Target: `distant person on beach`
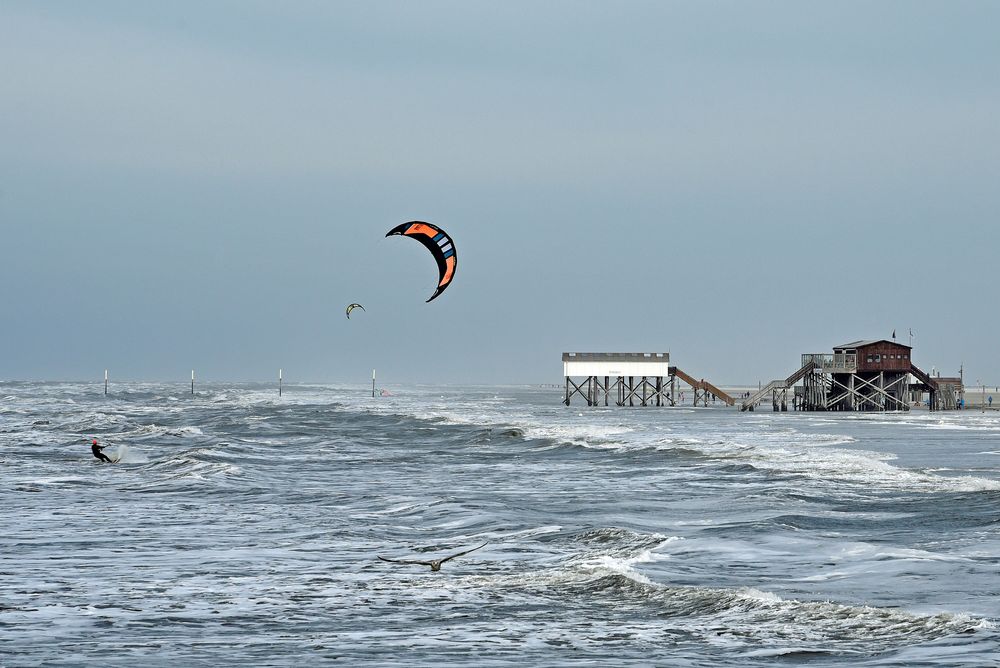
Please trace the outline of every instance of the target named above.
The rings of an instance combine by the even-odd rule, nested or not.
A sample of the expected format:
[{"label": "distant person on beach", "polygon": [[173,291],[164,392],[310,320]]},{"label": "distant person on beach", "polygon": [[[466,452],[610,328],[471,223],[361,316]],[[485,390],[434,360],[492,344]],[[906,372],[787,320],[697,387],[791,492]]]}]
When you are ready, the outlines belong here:
[{"label": "distant person on beach", "polygon": [[98,441],[95,439],[93,439],[91,447],[94,457],[104,462],[113,463],[111,459],[101,451],[108,446],[104,446],[98,445]]},{"label": "distant person on beach", "polygon": [[992,403],[993,399],[992,395],[989,395],[988,398],[988,403],[990,408],[992,407]]}]

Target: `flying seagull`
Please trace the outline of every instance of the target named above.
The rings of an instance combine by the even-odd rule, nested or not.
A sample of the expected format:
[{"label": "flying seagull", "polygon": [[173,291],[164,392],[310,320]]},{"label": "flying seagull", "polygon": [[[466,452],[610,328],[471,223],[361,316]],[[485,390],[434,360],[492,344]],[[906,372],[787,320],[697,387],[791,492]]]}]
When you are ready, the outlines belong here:
[{"label": "flying seagull", "polygon": [[386,562],[430,566],[432,571],[439,571],[442,564],[457,557],[465,555],[482,548],[488,544],[488,542],[474,548],[445,557],[441,559],[427,561],[419,560],[413,560],[391,559],[378,555],[379,559]]}]

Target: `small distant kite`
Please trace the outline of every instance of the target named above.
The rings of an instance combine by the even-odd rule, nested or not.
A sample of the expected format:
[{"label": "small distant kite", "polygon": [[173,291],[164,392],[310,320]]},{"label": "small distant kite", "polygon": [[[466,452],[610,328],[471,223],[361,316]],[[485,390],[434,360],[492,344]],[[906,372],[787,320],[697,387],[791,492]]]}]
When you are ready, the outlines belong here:
[{"label": "small distant kite", "polygon": [[439,282],[435,291],[427,301],[431,301],[441,294],[450,284],[454,277],[457,264],[457,258],[454,244],[450,236],[438,227],[429,223],[418,221],[411,221],[400,225],[389,231],[385,236],[399,235],[408,236],[422,243],[433,255],[437,263],[439,271]]},{"label": "small distant kite", "polygon": [[346,309],[346,315],[349,320],[351,313],[355,308],[359,308],[363,311],[365,311],[364,307],[360,304],[356,303],[351,303],[353,304],[348,305]]}]

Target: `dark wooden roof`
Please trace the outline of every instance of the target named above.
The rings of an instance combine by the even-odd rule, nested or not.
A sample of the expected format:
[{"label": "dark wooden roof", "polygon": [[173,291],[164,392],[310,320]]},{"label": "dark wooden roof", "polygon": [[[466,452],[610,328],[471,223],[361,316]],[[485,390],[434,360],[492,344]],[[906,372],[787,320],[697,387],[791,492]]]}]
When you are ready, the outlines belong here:
[{"label": "dark wooden roof", "polygon": [[855,349],[867,347],[879,343],[886,343],[913,350],[912,347],[892,340],[881,339],[879,340],[861,340],[835,346],[834,349]]}]

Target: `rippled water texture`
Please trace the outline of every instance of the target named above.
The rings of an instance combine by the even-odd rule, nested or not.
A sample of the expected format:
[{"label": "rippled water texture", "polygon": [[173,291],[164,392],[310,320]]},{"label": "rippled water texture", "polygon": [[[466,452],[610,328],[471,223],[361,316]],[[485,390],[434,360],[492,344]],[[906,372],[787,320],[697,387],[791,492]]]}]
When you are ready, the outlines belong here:
[{"label": "rippled water texture", "polygon": [[[994,665],[999,649],[1000,418],[994,413],[856,415],[741,413],[728,409],[563,408],[558,389],[399,387],[392,396],[372,400],[361,387],[292,386],[280,400],[271,387],[207,386],[194,398],[177,386],[135,383],[106,397],[93,385],[3,383],[0,397],[0,666],[59,665],[551,665]],[[429,567],[382,562],[375,555],[406,559],[436,558],[485,542],[489,545],[431,572]],[[120,464],[101,464],[90,454],[88,438],[100,438]]]}]

